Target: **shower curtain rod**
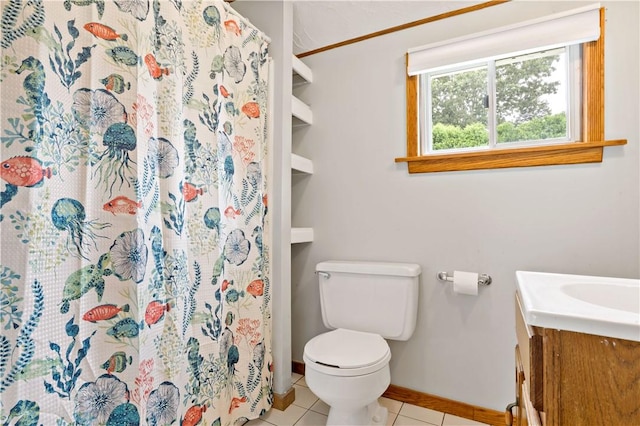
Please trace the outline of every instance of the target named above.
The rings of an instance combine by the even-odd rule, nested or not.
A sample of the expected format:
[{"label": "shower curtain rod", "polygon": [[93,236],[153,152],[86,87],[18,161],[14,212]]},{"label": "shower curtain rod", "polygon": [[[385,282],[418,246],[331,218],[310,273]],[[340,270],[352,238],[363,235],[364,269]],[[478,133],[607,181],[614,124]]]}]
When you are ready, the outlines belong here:
[{"label": "shower curtain rod", "polygon": [[266,42],[266,43],[271,44],[271,38],[267,35],[261,30],[256,27],[250,20],[245,17],[237,11],[230,4],[236,0],[224,0],[225,6],[225,7],[230,9],[244,21],[244,23],[248,25],[254,29],[257,30],[260,35]]}]

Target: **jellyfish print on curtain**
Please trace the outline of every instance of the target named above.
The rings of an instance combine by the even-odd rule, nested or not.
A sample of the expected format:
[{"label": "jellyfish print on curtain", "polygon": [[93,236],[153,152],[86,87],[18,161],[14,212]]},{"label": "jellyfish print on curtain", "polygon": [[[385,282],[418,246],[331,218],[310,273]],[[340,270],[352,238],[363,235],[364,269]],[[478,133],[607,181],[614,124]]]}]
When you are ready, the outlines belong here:
[{"label": "jellyfish print on curtain", "polygon": [[41,425],[232,425],[258,416],[272,405],[271,320],[266,179],[267,38],[224,2],[211,0],[63,0],[2,0],[0,178],[0,424]]}]

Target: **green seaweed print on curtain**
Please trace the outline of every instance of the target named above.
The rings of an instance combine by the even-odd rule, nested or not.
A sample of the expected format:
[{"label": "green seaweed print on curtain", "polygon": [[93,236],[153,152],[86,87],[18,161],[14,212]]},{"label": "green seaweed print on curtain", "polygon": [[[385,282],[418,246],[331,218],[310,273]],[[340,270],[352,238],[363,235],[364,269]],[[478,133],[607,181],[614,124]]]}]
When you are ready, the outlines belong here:
[{"label": "green seaweed print on curtain", "polygon": [[2,0],[0,161],[0,424],[39,425],[234,425],[263,414],[272,405],[271,298],[266,180],[266,140],[268,48],[266,37],[221,0],[65,0],[57,3],[41,0]]}]

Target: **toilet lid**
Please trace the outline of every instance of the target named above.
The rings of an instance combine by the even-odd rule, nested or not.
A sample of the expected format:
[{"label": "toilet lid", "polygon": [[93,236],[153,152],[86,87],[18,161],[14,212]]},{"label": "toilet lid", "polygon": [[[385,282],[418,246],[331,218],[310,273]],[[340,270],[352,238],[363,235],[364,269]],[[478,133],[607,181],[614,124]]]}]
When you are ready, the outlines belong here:
[{"label": "toilet lid", "polygon": [[316,363],[343,369],[355,369],[365,367],[376,364],[389,355],[390,351],[388,344],[380,335],[370,333],[341,329],[336,330],[322,334],[313,338],[306,344],[304,352],[308,359]]}]

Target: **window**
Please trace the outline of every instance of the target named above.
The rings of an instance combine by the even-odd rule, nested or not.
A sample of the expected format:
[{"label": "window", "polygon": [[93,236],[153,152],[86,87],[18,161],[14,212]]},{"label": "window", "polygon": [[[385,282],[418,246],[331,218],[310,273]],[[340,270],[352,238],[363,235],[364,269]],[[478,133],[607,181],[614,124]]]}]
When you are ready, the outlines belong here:
[{"label": "window", "polygon": [[[455,67],[437,72],[421,74],[419,78],[420,95],[419,114],[424,114],[421,129],[421,152],[430,153],[453,152],[566,142],[579,140],[579,114],[571,114],[579,110],[580,92],[578,73],[580,64],[578,47],[573,45],[574,49],[564,47],[496,60],[492,60],[461,68]],[[569,57],[575,58],[569,64]]]},{"label": "window", "polygon": [[603,88],[604,43],[601,29],[604,22],[603,10],[595,5],[527,22],[445,42],[420,47],[409,51],[407,69],[407,157],[399,158],[395,162],[408,162],[409,173],[580,163],[601,161],[603,146],[626,144],[626,140],[604,141]]}]

